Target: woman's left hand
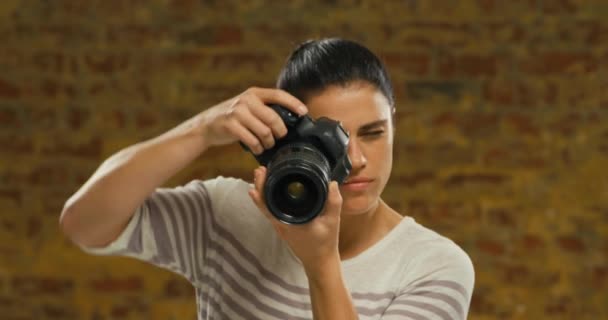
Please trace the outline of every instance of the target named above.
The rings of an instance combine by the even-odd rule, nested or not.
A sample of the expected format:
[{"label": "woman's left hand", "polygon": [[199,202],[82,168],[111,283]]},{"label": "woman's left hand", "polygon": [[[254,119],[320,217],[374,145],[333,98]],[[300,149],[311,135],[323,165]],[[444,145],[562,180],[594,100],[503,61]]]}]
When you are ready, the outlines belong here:
[{"label": "woman's left hand", "polygon": [[342,200],[337,181],[331,181],[329,188],[328,196],[323,210],[319,215],[309,222],[304,224],[292,225],[283,223],[271,214],[267,207],[263,196],[263,192],[267,171],[265,167],[261,166],[254,170],[254,187],[248,191],[249,195],[260,210],[270,221],[277,233],[279,237],[286,241],[289,246],[297,257],[301,260],[307,272],[314,272],[315,269],[322,268],[322,265],[332,259],[339,259],[339,252],[338,245],[339,239],[340,217],[342,204]]}]

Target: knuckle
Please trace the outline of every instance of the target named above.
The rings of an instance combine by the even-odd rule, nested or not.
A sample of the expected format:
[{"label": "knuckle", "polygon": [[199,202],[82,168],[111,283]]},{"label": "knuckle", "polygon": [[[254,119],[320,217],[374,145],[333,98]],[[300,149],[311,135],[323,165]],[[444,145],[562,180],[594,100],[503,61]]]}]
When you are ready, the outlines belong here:
[{"label": "knuckle", "polygon": [[288,129],[283,125],[281,125],[280,128],[279,132],[281,133],[281,137],[283,137],[287,135],[288,131]]},{"label": "knuckle", "polygon": [[233,118],[229,117],[228,118],[225,122],[224,120],[223,126],[226,130],[232,133],[234,133],[236,129],[236,122]]},{"label": "knuckle", "polygon": [[275,89],[270,92],[270,96],[271,95],[273,99],[277,100],[281,98],[283,96],[283,92],[279,89]]},{"label": "knuckle", "polygon": [[230,131],[235,133],[238,131],[239,123],[237,119],[231,116],[225,122],[225,127],[229,129],[230,129]]},{"label": "knuckle", "polygon": [[232,120],[233,119],[236,117],[237,113],[238,109],[239,111],[238,105],[236,105],[228,109],[225,113],[225,117]]},{"label": "knuckle", "polygon": [[340,207],[339,206],[341,205],[342,201],[342,196],[339,194],[337,194],[336,197],[336,206]]},{"label": "knuckle", "polygon": [[272,136],[272,132],[269,128],[265,127],[267,128],[262,129],[260,134],[261,134],[262,137],[266,138],[270,138]]},{"label": "knuckle", "polygon": [[277,95],[278,95],[283,99],[290,102],[291,103],[297,103],[297,101],[298,99],[290,93],[284,90],[280,89],[278,90],[277,91]]},{"label": "knuckle", "polygon": [[271,114],[271,120],[273,124],[278,125],[283,125],[284,127],[284,122],[280,115],[275,111],[274,110],[270,110]]},{"label": "knuckle", "polygon": [[244,106],[242,105],[248,105],[248,101],[249,101],[256,96],[255,95],[252,90],[251,92],[248,88],[248,90],[244,92],[237,97],[238,105]]},{"label": "knuckle", "polygon": [[340,205],[342,202],[342,196],[338,193],[336,196],[336,200],[335,200],[337,205]]},{"label": "knuckle", "polygon": [[255,93],[259,91],[259,87],[255,86],[253,86],[249,87],[249,88],[245,90],[244,94],[249,95],[255,95]]},{"label": "knuckle", "polygon": [[280,127],[272,127],[275,129],[272,131],[276,132],[277,138],[281,138],[284,137],[285,134],[282,128]]},{"label": "knuckle", "polygon": [[232,117],[240,119],[244,116],[245,112],[245,107],[238,107],[233,110],[232,111]]},{"label": "knuckle", "polygon": [[285,97],[289,95],[290,94],[286,91],[282,89],[275,89],[274,92],[277,96],[285,96]]},{"label": "knuckle", "polygon": [[235,116],[233,111],[228,111],[224,116],[224,117],[226,120],[226,125],[232,125],[235,119]]},{"label": "knuckle", "polygon": [[279,132],[287,131],[286,125],[285,124],[278,114],[274,113],[272,116],[271,123],[272,126],[279,129]]},{"label": "knuckle", "polygon": [[262,153],[264,150],[264,149],[260,142],[257,141],[253,144],[252,149],[253,150],[258,153]]},{"label": "knuckle", "polygon": [[241,108],[245,105],[247,105],[247,102],[248,98],[246,94],[241,94],[235,98],[233,103],[232,105],[232,109],[236,109]]},{"label": "knuckle", "polygon": [[233,102],[232,103],[233,106],[240,104],[243,102],[243,94],[241,94],[234,98]]},{"label": "knuckle", "polygon": [[336,198],[338,197],[332,196],[334,197],[330,197],[328,201],[329,201],[330,205],[333,207],[337,206],[339,203],[338,199]]},{"label": "knuckle", "polygon": [[250,141],[250,146],[256,149],[257,149],[261,148],[261,144],[257,139],[253,138],[251,138]]}]

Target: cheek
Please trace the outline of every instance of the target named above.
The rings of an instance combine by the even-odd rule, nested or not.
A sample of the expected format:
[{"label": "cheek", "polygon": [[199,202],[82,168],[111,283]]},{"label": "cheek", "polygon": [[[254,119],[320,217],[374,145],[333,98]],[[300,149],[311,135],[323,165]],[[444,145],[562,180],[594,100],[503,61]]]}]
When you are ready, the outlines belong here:
[{"label": "cheek", "polygon": [[379,141],[366,151],[368,163],[369,164],[373,165],[373,169],[380,178],[381,175],[383,179],[388,179],[388,175],[391,173],[393,164],[393,146],[385,141]]},{"label": "cheek", "polygon": [[378,146],[371,155],[372,155],[374,164],[375,164],[376,168],[381,175],[385,176],[384,179],[388,179],[389,174],[392,170],[393,156],[393,149],[391,144],[385,143],[383,144],[379,144]]},{"label": "cheek", "polygon": [[367,151],[368,158],[374,159],[374,163],[381,164],[381,163],[392,162],[392,154],[393,149],[391,144],[386,141],[379,141],[369,147]]}]

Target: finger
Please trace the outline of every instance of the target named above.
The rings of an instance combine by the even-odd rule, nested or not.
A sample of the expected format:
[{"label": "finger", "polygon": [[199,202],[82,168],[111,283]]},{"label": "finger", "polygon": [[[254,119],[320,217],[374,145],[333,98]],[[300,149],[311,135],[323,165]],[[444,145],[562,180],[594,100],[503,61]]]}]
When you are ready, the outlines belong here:
[{"label": "finger", "polygon": [[256,183],[254,184],[256,189],[260,194],[262,196],[262,200],[264,200],[263,195],[263,191],[266,178],[266,167],[262,166],[261,166],[256,169]]},{"label": "finger", "polygon": [[248,194],[253,201],[256,206],[259,210],[264,216],[272,221],[271,218],[270,214],[268,214],[263,204],[263,200],[261,199],[260,194],[257,190],[253,189],[249,189],[251,190],[248,190]]},{"label": "finger", "polygon": [[237,120],[227,121],[226,127],[229,132],[236,137],[242,142],[255,154],[261,154],[264,150],[263,146],[256,136],[245,127]]},{"label": "finger", "polygon": [[251,88],[250,90],[263,101],[264,105],[270,103],[278,104],[285,107],[298,114],[303,115],[307,113],[308,111],[304,103],[292,95],[285,91],[280,89],[262,88]]},{"label": "finger", "polygon": [[251,132],[256,135],[259,141],[261,141],[265,149],[269,149],[274,146],[275,142],[272,130],[265,124],[253,114],[249,108],[242,108],[237,112],[235,114],[236,118]]},{"label": "finger", "polygon": [[262,166],[254,170],[254,188],[249,190],[249,194],[252,199],[256,205],[265,216],[272,222],[274,220],[265,203],[265,200],[263,194],[263,190],[265,179],[265,168]]},{"label": "finger", "polygon": [[260,167],[259,167],[254,170],[253,175],[254,173],[253,184],[253,188],[249,190],[249,193],[252,198],[256,204],[262,210],[261,205],[263,201],[262,195],[263,194],[259,192],[260,188],[260,178],[261,180],[260,171]]},{"label": "finger", "polygon": [[270,108],[266,105],[259,99],[259,103],[251,103],[251,107],[250,110],[252,114],[262,121],[265,125],[269,127],[272,131],[273,136],[278,139],[284,137],[287,133],[287,129],[285,124],[277,112]]}]

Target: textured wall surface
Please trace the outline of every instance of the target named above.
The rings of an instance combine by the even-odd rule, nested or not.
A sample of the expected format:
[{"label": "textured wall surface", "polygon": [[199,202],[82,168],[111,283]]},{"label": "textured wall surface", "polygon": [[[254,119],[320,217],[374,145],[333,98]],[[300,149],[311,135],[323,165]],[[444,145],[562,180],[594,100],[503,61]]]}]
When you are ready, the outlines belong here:
[{"label": "textured wall surface", "polygon": [[[339,36],[363,41],[387,62],[396,89],[398,117],[395,168],[383,197],[395,208],[456,241],[471,255],[478,276],[469,319],[608,319],[608,33],[608,1],[542,0],[379,1],[347,0],[320,1],[202,0],[67,0],[63,1],[1,0],[0,9],[0,319],[195,319],[193,291],[184,278],[128,258],[86,256],[59,232],[58,217],[64,202],[93,172],[101,161],[123,147],[158,135],[198,112],[253,86],[272,86],[284,59],[294,45],[310,37]],[[235,145],[207,154],[168,182],[169,186],[222,174],[250,179],[255,163]]]}]

